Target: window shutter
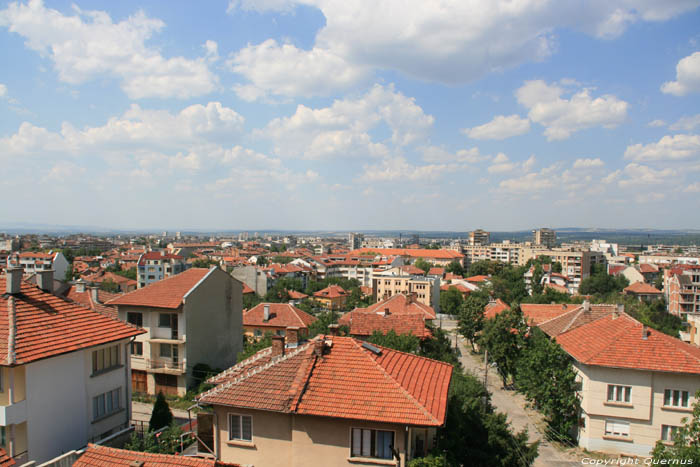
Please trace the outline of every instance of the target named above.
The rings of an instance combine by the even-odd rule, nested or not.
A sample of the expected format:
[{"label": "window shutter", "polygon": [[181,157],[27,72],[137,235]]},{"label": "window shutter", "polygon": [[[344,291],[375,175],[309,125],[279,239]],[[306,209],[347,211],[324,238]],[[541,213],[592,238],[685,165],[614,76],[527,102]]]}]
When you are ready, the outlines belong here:
[{"label": "window shutter", "polygon": [[242,428],[242,435],[241,437],[243,440],[252,441],[252,416],[241,416]]},{"label": "window shutter", "polygon": [[229,415],[229,439],[231,440],[236,439],[240,439],[241,435],[240,428],[240,416],[236,415]]},{"label": "window shutter", "polygon": [[367,457],[371,457],[372,453],[372,430],[362,430],[362,456]]},{"label": "window shutter", "polygon": [[361,456],[362,436],[362,430],[357,428],[352,428],[352,437],[351,456]]}]

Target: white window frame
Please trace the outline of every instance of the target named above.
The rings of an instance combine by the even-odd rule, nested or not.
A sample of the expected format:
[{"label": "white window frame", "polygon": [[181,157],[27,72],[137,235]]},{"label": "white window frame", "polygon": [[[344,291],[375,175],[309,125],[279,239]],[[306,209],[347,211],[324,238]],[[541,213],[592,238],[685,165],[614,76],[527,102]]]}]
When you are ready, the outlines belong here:
[{"label": "white window frame", "polygon": [[607,389],[607,402],[628,404],[631,403],[631,386],[608,384]]},{"label": "white window frame", "polygon": [[[91,352],[92,358],[92,373],[93,375],[109,371],[118,368],[122,366],[122,360],[120,348],[120,344],[116,344],[94,350]],[[99,361],[101,356],[101,362]]]},{"label": "white window frame", "polygon": [[[395,430],[385,430],[369,428],[351,427],[349,436],[350,454],[351,457],[371,458],[375,459],[394,460],[393,450],[389,458],[377,456],[377,440],[379,432],[386,433],[391,433],[393,441],[391,447],[396,450],[396,444],[397,436]],[[360,442],[359,453],[355,448],[354,444],[355,438],[355,430],[358,430],[360,435]],[[369,451],[366,450],[364,444],[369,441]],[[369,434],[369,440],[367,437]]]},{"label": "white window frame", "polygon": [[[684,409],[689,409],[691,406],[691,395],[689,391],[676,389],[665,389],[664,394],[663,407],[679,408]],[[678,394],[678,404],[675,404],[674,401],[676,393]],[[667,404],[667,400],[670,402]],[[682,402],[685,401],[685,404]]]},{"label": "white window frame", "polygon": [[[631,425],[628,421],[611,419],[605,419],[604,432],[606,436],[621,437],[630,438],[630,429]],[[626,425],[626,430],[619,430],[618,427]],[[610,423],[610,428],[608,427]]]},{"label": "white window frame", "polygon": [[[227,413],[228,427],[228,441],[249,442],[253,442],[253,418],[251,414]],[[243,418],[246,417],[250,419],[250,439],[244,438],[243,427]],[[232,429],[233,425],[233,417],[238,417],[238,429],[239,437],[234,437]]]},{"label": "white window frame", "polygon": [[680,427],[679,426],[671,425],[662,425],[661,432],[661,440],[664,441],[668,442],[672,442],[675,434]]},{"label": "white window frame", "polygon": [[111,416],[122,409],[121,391],[122,387],[119,387],[93,397],[93,421],[99,420]]}]

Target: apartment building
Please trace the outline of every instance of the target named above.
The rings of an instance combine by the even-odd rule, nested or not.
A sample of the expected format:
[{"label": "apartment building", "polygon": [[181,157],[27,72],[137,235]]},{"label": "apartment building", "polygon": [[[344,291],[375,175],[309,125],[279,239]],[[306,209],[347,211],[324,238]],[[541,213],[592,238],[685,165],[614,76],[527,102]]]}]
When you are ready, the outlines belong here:
[{"label": "apartment building", "polygon": [[554,338],[572,358],[581,383],[580,391],[582,414],[578,432],[579,445],[585,449],[621,455],[649,456],[658,440],[670,442],[676,429],[683,425],[682,418],[691,416],[696,392],[700,387],[700,349],[667,335],[648,328],[612,305],[591,305],[582,309],[575,309],[538,325],[541,329]]},{"label": "apartment building", "polygon": [[553,248],[556,244],[556,233],[554,230],[547,228],[541,228],[532,231],[533,237],[533,243],[536,245],[542,245],[548,248]]},{"label": "apartment building", "polygon": [[677,265],[664,271],[664,292],[669,313],[679,316],[682,318],[695,314],[700,314],[700,265]]},{"label": "apartment building", "polygon": [[242,349],[242,283],[216,267],[210,269],[193,268],[118,297],[105,304],[117,307],[119,319],[144,329],[146,333],[137,337],[131,348],[132,385],[134,391],[152,394],[162,393],[183,396],[193,381],[193,367],[201,362],[213,368],[224,368],[235,362],[237,355]]},{"label": "apartment building", "polygon": [[138,288],[142,288],[171,276],[177,275],[187,269],[188,266],[183,256],[167,253],[160,251],[145,252],[139,257],[137,271],[137,276]]},{"label": "apartment building", "polygon": [[8,259],[8,265],[17,267],[21,267],[26,275],[43,271],[50,270],[54,271],[54,276],[58,279],[63,280],[70,265],[61,251],[55,252],[51,251],[47,253],[39,252],[23,252],[11,255]]},{"label": "apartment building", "polygon": [[348,236],[348,247],[350,251],[361,248],[364,240],[364,235],[357,233],[349,233]]},{"label": "apartment building", "polygon": [[435,445],[436,430],[445,423],[452,366],[445,363],[365,343],[349,337],[326,335],[304,342],[289,342],[285,345],[282,337],[273,337],[273,345],[211,379],[217,386],[199,397],[199,404],[213,408],[213,433],[200,431],[199,438],[211,438],[215,455],[224,462],[271,467],[302,466],[407,465],[410,459],[427,454]]},{"label": "apartment building", "polygon": [[536,246],[530,243],[517,243],[506,240],[499,243],[492,243],[485,245],[466,245],[462,247],[462,252],[465,256],[465,262],[468,264],[483,260],[498,261],[510,264],[517,265],[521,264],[521,259],[524,250],[531,251],[546,248],[542,246]]},{"label": "apartment building", "polygon": [[261,303],[248,310],[244,311],[242,320],[244,331],[246,336],[253,339],[260,339],[267,333],[285,337],[287,327],[293,327],[298,330],[298,334],[299,338],[308,336],[308,326],[317,320],[317,318],[290,304],[284,303]]},{"label": "apartment building", "polygon": [[379,272],[375,272],[373,279],[373,301],[375,302],[387,299],[395,295],[400,294],[408,295],[415,294],[416,301],[433,308],[437,312],[439,312],[440,278],[433,276],[410,275],[405,273],[398,267]]},{"label": "apartment building", "polygon": [[559,262],[562,266],[562,274],[566,276],[569,280],[569,285],[572,291],[577,291],[582,280],[590,276],[590,271],[593,264],[606,265],[605,255],[603,253],[581,249],[553,248],[555,249],[536,249],[524,248],[520,260],[521,265],[526,264],[528,260],[544,256],[551,258],[552,262]]},{"label": "apartment building", "polygon": [[329,285],[329,286],[321,290],[314,292],[313,297],[314,300],[320,303],[328,310],[342,310],[345,306],[349,293],[341,287],[337,285]]},{"label": "apartment building", "polygon": [[389,256],[402,257],[406,263],[412,263],[419,259],[422,259],[436,266],[446,266],[452,262],[457,262],[464,266],[464,255],[456,250],[438,249],[404,248],[362,248],[357,250],[350,252],[350,256],[366,256],[371,255],[389,257]]},{"label": "apartment building", "polygon": [[490,232],[485,231],[481,229],[479,229],[469,232],[469,245],[471,246],[482,245],[486,245],[490,244]]},{"label": "apartment building", "polygon": [[0,446],[20,465],[28,461],[45,462],[67,451],[81,448],[91,441],[95,442],[128,427],[131,413],[129,342],[144,331],[53,294],[53,271],[38,271],[36,286],[22,280],[22,268],[9,268],[6,275],[0,277],[0,343],[0,420]]}]

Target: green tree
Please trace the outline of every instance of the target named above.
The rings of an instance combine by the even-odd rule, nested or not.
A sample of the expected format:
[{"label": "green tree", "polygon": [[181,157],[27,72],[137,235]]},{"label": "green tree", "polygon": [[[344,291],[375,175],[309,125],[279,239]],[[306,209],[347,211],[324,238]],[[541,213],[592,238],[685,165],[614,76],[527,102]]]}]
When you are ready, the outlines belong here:
[{"label": "green tree", "polygon": [[[317,335],[322,334],[330,334],[329,327],[332,324],[337,324],[340,314],[334,311],[329,311],[327,312],[322,312],[316,315],[317,320],[312,323],[308,326],[309,333],[308,337],[311,338]],[[347,334],[347,330],[343,328],[343,332]]]},{"label": "green tree", "polygon": [[429,262],[422,258],[418,258],[414,263],[413,265],[418,268],[422,270],[426,273],[434,266]]},{"label": "green tree", "polygon": [[579,387],[570,357],[557,343],[549,339],[538,327],[531,329],[517,366],[516,381],[519,391],[523,392],[530,401],[534,402],[535,408],[542,412],[554,437],[558,439],[565,437],[570,438],[573,428],[577,425],[580,408],[580,401],[577,394]]},{"label": "green tree", "polygon": [[608,274],[604,271],[596,269],[596,272],[581,281],[579,288],[579,293],[582,295],[591,295],[596,294],[603,295],[622,291],[625,287],[629,285],[629,281],[622,275],[614,276]]},{"label": "green tree", "polygon": [[369,338],[368,341],[374,344],[394,349],[403,352],[416,354],[419,351],[420,339],[412,334],[404,334],[398,335],[394,330],[390,330],[387,334],[384,334],[379,331],[375,330]]},{"label": "green tree", "polygon": [[496,315],[494,319],[489,320],[485,323],[483,332],[480,339],[480,345],[484,346],[488,351],[490,359],[496,363],[498,372],[502,379],[504,387],[508,387],[508,381],[510,377],[514,376],[523,344],[523,337],[525,333],[524,321],[519,308],[507,310]]},{"label": "green tree", "polygon": [[210,269],[212,265],[213,266],[218,266],[218,262],[214,260],[206,258],[198,258],[191,263],[192,268],[201,268]]},{"label": "green tree", "polygon": [[445,273],[450,273],[461,276],[464,276],[465,272],[466,272],[463,266],[457,261],[453,261],[447,265],[445,269]]},{"label": "green tree", "polygon": [[444,454],[438,455],[436,456],[431,454],[424,457],[415,458],[408,462],[408,467],[450,467],[446,457]]},{"label": "green tree", "polygon": [[67,282],[73,280],[74,274],[74,270],[72,265],[73,264],[69,265],[65,273],[64,277],[64,281]]},{"label": "green tree", "polygon": [[155,431],[163,427],[168,426],[173,422],[173,416],[165,397],[162,392],[159,392],[153,407],[151,418],[149,424],[149,431]]},{"label": "green tree", "polygon": [[120,288],[120,286],[116,283],[110,279],[106,279],[100,283],[100,290],[107,291],[105,292],[115,293],[119,292]]},{"label": "green tree", "polygon": [[482,294],[472,293],[465,300],[460,310],[458,318],[458,330],[461,335],[470,342],[473,352],[475,349],[476,338],[483,329],[484,325],[484,310],[488,303],[488,298]]},{"label": "green tree", "polygon": [[238,354],[237,358],[237,362],[240,362],[250,357],[259,351],[271,346],[272,344],[272,332],[266,332],[262,338],[258,340],[243,335],[243,350]]},{"label": "green tree", "polygon": [[259,304],[264,300],[255,293],[247,293],[249,294],[244,294],[242,300],[243,304],[243,308],[248,310]]},{"label": "green tree", "polygon": [[541,283],[544,273],[543,269],[541,264],[537,264],[534,266],[533,273],[530,284],[531,286],[531,291],[533,295],[538,295],[542,294],[543,290],[543,286]]},{"label": "green tree", "polygon": [[430,330],[432,337],[420,341],[420,346],[419,355],[428,358],[445,362],[450,364],[457,369],[461,369],[462,366],[458,356],[457,351],[453,346],[448,333],[444,330],[431,324],[426,323],[426,327]]},{"label": "green tree", "polygon": [[671,446],[665,445],[660,439],[657,443],[652,453],[654,461],[684,461],[686,465],[700,465],[700,389],[695,395],[696,402],[693,405],[693,410],[691,418],[685,417],[682,420],[684,425],[678,428],[673,437],[673,443]]},{"label": "green tree", "polygon": [[552,265],[552,272],[561,274],[563,269],[562,264],[559,262],[553,262]]},{"label": "green tree", "polygon": [[132,267],[127,270],[123,270],[115,271],[116,272],[114,273],[132,280],[137,280],[137,271],[136,267]]},{"label": "green tree", "polygon": [[440,291],[439,301],[441,312],[453,316],[458,315],[464,301],[462,293],[455,287],[449,287],[448,290]]}]

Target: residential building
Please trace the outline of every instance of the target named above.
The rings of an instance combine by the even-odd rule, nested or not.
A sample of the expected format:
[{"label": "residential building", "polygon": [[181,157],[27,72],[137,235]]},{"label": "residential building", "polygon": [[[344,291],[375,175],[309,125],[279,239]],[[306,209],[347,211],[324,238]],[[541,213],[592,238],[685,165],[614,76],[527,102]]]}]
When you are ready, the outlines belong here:
[{"label": "residential building", "polygon": [[426,276],[405,274],[398,267],[374,273],[373,278],[373,302],[384,300],[398,294],[410,295],[415,293],[416,301],[433,308],[437,313],[439,310],[440,278],[433,276]]},{"label": "residential building", "polygon": [[348,247],[350,251],[355,250],[361,248],[364,240],[364,235],[357,233],[349,233],[348,236]]},{"label": "residential building", "polygon": [[142,288],[148,285],[178,274],[187,269],[187,264],[183,256],[167,253],[160,251],[153,251],[142,254],[138,260],[137,275],[138,288]]},{"label": "residential building", "polygon": [[689,327],[687,331],[687,341],[696,346],[700,348],[700,315],[687,315],[687,320]]},{"label": "residential building", "polygon": [[484,310],[484,319],[494,319],[496,315],[497,315],[505,311],[510,309],[510,306],[504,302],[500,299],[491,300],[486,306]]},{"label": "residential building", "polygon": [[117,307],[119,319],[133,324],[146,330],[145,334],[137,337],[131,348],[132,383],[134,391],[154,394],[158,393],[184,395],[194,380],[193,366],[202,363],[214,368],[224,368],[236,361],[237,355],[242,349],[242,284],[217,267],[209,269],[193,268],[121,296],[106,303]]},{"label": "residential building", "polygon": [[415,294],[408,296],[399,293],[386,300],[371,305],[365,308],[357,308],[350,312],[344,314],[340,319],[338,324],[349,326],[351,336],[362,339],[367,339],[373,332],[378,331],[385,334],[393,330],[397,335],[411,334],[422,339],[432,336],[430,331],[426,326],[426,321],[431,322],[436,316],[435,312],[431,307],[415,301]]},{"label": "residential building", "polygon": [[143,452],[114,448],[90,443],[83,453],[75,453],[79,456],[72,466],[76,467],[153,467],[240,467],[240,464],[227,463],[211,458]]},{"label": "residential building", "polygon": [[24,274],[30,274],[48,270],[54,270],[54,278],[63,280],[70,265],[61,251],[55,252],[51,251],[47,253],[39,252],[23,252],[11,255],[8,259],[8,265],[21,267],[24,271]]},{"label": "residential building", "polygon": [[117,311],[116,307],[104,305],[104,303],[122,295],[118,293],[112,293],[101,290],[96,286],[89,286],[82,280],[78,280],[74,284],[70,285],[64,293],[57,295],[61,295],[68,299],[81,304],[89,308],[94,311],[102,313],[114,318],[118,319]]},{"label": "residential building", "polygon": [[669,313],[679,316],[683,318],[693,314],[700,314],[700,265],[677,265],[664,271],[664,292],[666,299]]},{"label": "residential building", "polygon": [[499,243],[490,243],[486,245],[481,245],[477,244],[473,245],[469,244],[462,247],[462,252],[465,256],[465,262],[468,264],[483,260],[497,261],[515,265],[519,265],[523,250],[527,249],[530,251],[539,249],[543,249],[546,247],[533,245],[530,243],[517,243],[506,240]]},{"label": "residential building", "polygon": [[574,368],[581,383],[581,418],[577,434],[579,445],[590,451],[598,451],[623,455],[649,456],[658,440],[671,442],[674,431],[683,424],[682,419],[691,416],[696,393],[700,387],[700,349],[677,339],[649,328],[618,309],[615,305],[591,305],[581,310],[573,310],[558,317],[540,324],[540,328],[552,337],[573,359]]},{"label": "residential building", "polygon": [[262,269],[252,265],[248,265],[246,266],[236,266],[231,272],[232,277],[242,282],[255,291],[256,294],[263,297],[269,289],[268,284],[268,276]]},{"label": "residential building", "polygon": [[118,288],[119,292],[125,293],[133,291],[137,288],[137,281],[112,272],[108,272],[101,270],[97,273],[84,276],[81,278],[88,283],[100,285],[105,281],[114,283]]},{"label": "residential building", "polygon": [[321,303],[327,310],[340,310],[344,308],[348,297],[350,294],[341,287],[337,285],[331,285],[321,290],[313,293],[314,300]]},{"label": "residential building", "polygon": [[298,329],[298,335],[302,338],[308,336],[308,326],[317,320],[315,317],[288,303],[261,303],[248,310],[244,311],[242,320],[244,331],[246,336],[257,339],[262,338],[267,332],[284,337],[288,327],[294,327]]},{"label": "residential building", "polygon": [[408,263],[414,262],[420,258],[436,266],[446,266],[452,262],[457,262],[464,266],[464,255],[456,250],[436,249],[406,248],[362,248],[357,250],[350,252],[350,256],[366,256],[372,254],[382,256],[397,256],[401,257]]},{"label": "residential building", "polygon": [[30,460],[42,463],[72,449],[78,449],[92,441],[97,441],[128,427],[131,416],[129,341],[144,331],[53,294],[53,270],[37,272],[37,286],[22,280],[22,268],[8,268],[6,275],[0,277],[0,343],[0,446],[20,465]]},{"label": "residential building", "polygon": [[482,245],[488,245],[490,242],[490,233],[481,229],[474,230],[469,233],[469,246]]},{"label": "residential building", "polygon": [[605,257],[603,253],[580,249],[567,248],[541,249],[524,249],[520,258],[520,265],[526,264],[529,259],[534,259],[545,256],[550,258],[554,262],[559,262],[562,266],[562,274],[568,278],[570,283],[569,286],[573,292],[577,292],[580,284],[582,280],[590,276],[591,266],[594,264],[605,266]]},{"label": "residential building", "polygon": [[[282,337],[273,337],[273,345],[211,379],[217,386],[199,397],[199,404],[213,408],[213,450],[221,461],[270,467],[304,466],[405,465],[410,459],[424,455],[435,446],[436,430],[445,423],[452,366],[445,363],[361,342],[350,337],[327,335],[285,346]],[[199,432],[200,439],[208,434]]]},{"label": "residential building", "polygon": [[547,228],[541,228],[532,231],[533,235],[533,243],[536,245],[542,245],[548,248],[553,248],[556,244],[556,233],[554,230]]},{"label": "residential building", "polygon": [[648,302],[653,300],[658,299],[663,297],[663,293],[651,285],[643,282],[636,282],[623,289],[623,293],[627,295],[631,295],[637,297],[641,301],[646,301]]}]

